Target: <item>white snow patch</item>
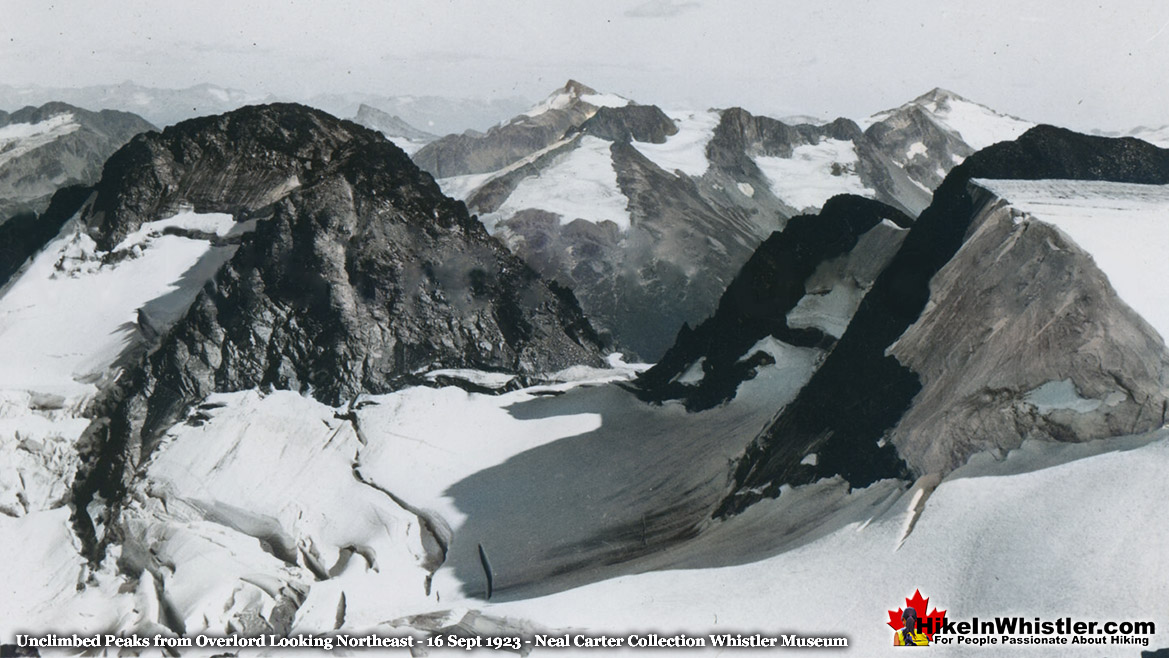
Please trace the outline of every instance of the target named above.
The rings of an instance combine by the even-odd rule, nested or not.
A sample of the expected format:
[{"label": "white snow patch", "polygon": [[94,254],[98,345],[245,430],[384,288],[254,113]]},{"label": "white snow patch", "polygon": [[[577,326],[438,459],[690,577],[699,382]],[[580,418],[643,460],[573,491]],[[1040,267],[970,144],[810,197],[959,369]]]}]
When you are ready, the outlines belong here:
[{"label": "white snow patch", "polygon": [[145,243],[150,239],[160,237],[168,230],[183,230],[211,234],[221,237],[225,236],[238,226],[231,215],[223,213],[197,213],[189,211],[183,211],[169,218],[150,222],[144,223],[135,231],[129,234],[114,248],[115,252]]},{"label": "white snow patch", "polygon": [[818,453],[810,453],[806,455],[801,459],[800,464],[812,466],[816,466],[818,463]]},{"label": "white snow patch", "polygon": [[43,632],[92,634],[127,625],[135,620],[134,601],[130,596],[119,595],[118,590],[123,583],[120,578],[106,571],[91,572],[79,552],[80,546],[71,529],[69,506],[16,519],[0,515],[0,605],[0,636],[4,643],[13,643],[16,633]]},{"label": "white snow patch", "polygon": [[630,100],[615,94],[601,93],[594,94],[584,94],[580,97],[582,101],[591,105],[598,107],[617,108],[624,107],[630,104]]},{"label": "white snow patch", "polygon": [[816,328],[838,339],[842,337],[867,290],[843,282],[834,287],[825,294],[805,294],[787,316],[788,325],[793,328]]},{"label": "white snow patch", "polygon": [[824,138],[818,144],[797,146],[793,150],[791,157],[755,156],[754,161],[767,178],[773,193],[790,206],[800,211],[817,210],[832,196],[848,193],[873,198],[877,192],[864,186],[857,172],[858,157],[852,141]]},{"label": "white snow patch", "polygon": [[[530,164],[547,153],[572,141],[575,137],[560,140],[526,156],[497,171],[448,177],[436,180],[445,195],[460,200],[467,200],[477,189],[490,180]],[[491,230],[493,226],[486,227]]]},{"label": "white snow patch", "polygon": [[[259,604],[270,606],[282,581],[313,582],[311,571],[336,575],[351,570],[361,573],[364,583],[379,591],[377,604],[391,618],[434,603],[425,590],[428,570],[442,561],[420,527],[418,517],[381,490],[361,482],[361,438],[351,423],[336,418],[335,410],[291,391],[269,393],[247,392],[211,395],[202,406],[203,424],[182,423],[172,427],[150,462],[137,499],[144,502],[125,512],[134,542],[178,568],[163,577],[168,600],[183,618],[187,632],[225,632],[238,608],[235,593],[245,584],[259,585],[251,594]],[[272,553],[296,560],[293,567],[260,550],[263,541]]]},{"label": "white snow patch", "polygon": [[519,420],[508,414],[508,407],[536,399],[531,390],[526,389],[496,396],[476,394],[454,387],[436,389],[416,387],[390,394],[363,398],[368,404],[357,411],[363,433],[371,442],[362,449],[362,472],[407,500],[425,502],[456,528],[465,516],[444,493],[450,485],[481,470],[500,464],[520,452],[560,439],[596,430],[601,424],[601,416],[595,413],[569,413],[547,418]]},{"label": "white snow patch", "polygon": [[72,133],[81,127],[72,113],[61,113],[36,123],[15,123],[0,127],[0,166],[4,166],[9,161],[42,146],[46,145],[65,135]]},{"label": "white snow patch", "polygon": [[643,155],[665,171],[673,173],[677,170],[691,177],[700,177],[707,171],[709,164],[706,155],[706,149],[715,129],[721,120],[720,113],[713,111],[703,112],[673,112],[667,113],[678,127],[678,132],[668,137],[663,144],[657,144],[633,141],[632,145]]},{"label": "white snow patch", "polygon": [[425,146],[431,142],[428,140],[413,140],[405,137],[392,135],[382,132],[383,136],[401,149],[407,155],[411,157]]},{"label": "white snow patch", "polygon": [[1142,185],[1091,181],[1041,180],[1033,181],[975,179],[974,183],[989,190],[1029,216],[1027,220],[1037,220],[1053,225],[1090,254],[1121,298],[1156,329],[1163,339],[1169,339],[1169,288],[1152,282],[1169,281],[1169,189],[1169,185]]},{"label": "white snow patch", "polygon": [[921,140],[910,145],[907,154],[906,161],[911,160],[918,156],[923,156],[927,154],[928,150]]},{"label": "white snow patch", "polygon": [[1095,411],[1103,405],[1114,406],[1125,399],[1125,394],[1116,391],[1108,395],[1104,400],[1085,398],[1081,398],[1071,378],[1058,381],[1050,381],[1028,392],[1024,399],[1028,403],[1035,407],[1040,414],[1047,414],[1056,410],[1069,410],[1081,413],[1089,413]]},{"label": "white snow patch", "polygon": [[697,385],[703,380],[705,373],[703,368],[706,357],[701,357],[690,365],[685,371],[671,381],[686,385]]},{"label": "white snow patch", "polygon": [[[157,305],[157,314],[169,320],[190,303],[214,270],[203,272],[194,268],[206,255],[214,256],[216,266],[234,252],[234,247],[211,247],[207,241],[171,235],[162,235],[134,245],[140,255],[105,265],[94,241],[73,222],[37,256],[0,299],[0,389],[30,390],[67,396],[85,396],[95,391],[94,378],[102,376],[125,349],[138,339],[138,312],[150,302],[173,293],[175,297]],[[206,220],[207,225],[220,226],[220,215]],[[147,224],[137,238],[143,239],[152,232]],[[184,220],[196,224],[202,222],[189,216]]]},{"label": "white snow patch", "polygon": [[499,172],[489,172],[487,173],[471,174],[442,178],[436,180],[445,195],[454,199],[467,200],[473,192],[486,182],[497,176]]},{"label": "white snow patch", "polygon": [[440,377],[444,377],[462,380],[487,388],[494,389],[502,388],[515,379],[515,375],[510,373],[491,372],[469,369],[438,369],[426,373],[425,378],[431,381],[435,381]]},{"label": "white snow patch", "polygon": [[560,215],[562,223],[569,223],[577,218],[596,223],[612,221],[622,230],[629,229],[631,222],[627,199],[619,188],[610,150],[611,142],[589,135],[582,137],[578,147],[560,156],[544,171],[523,179],[508,198],[495,212],[485,214],[480,218],[490,230],[501,220],[507,218],[524,209],[539,209]]},{"label": "white snow patch", "polygon": [[748,197],[753,197],[755,192],[754,188],[748,183],[740,182],[736,184],[739,191],[743,194]]},{"label": "white snow patch", "polygon": [[989,108],[975,103],[951,97],[941,103],[932,101],[923,105],[938,124],[958,134],[963,141],[977,151],[998,142],[1013,140],[1034,126],[1036,124],[995,112]]},{"label": "white snow patch", "polygon": [[629,104],[629,100],[613,94],[606,94],[602,93],[577,95],[567,89],[560,89],[524,113],[525,116],[534,117],[552,110],[562,110],[571,106],[578,98],[585,103],[598,107],[623,107]]},{"label": "white snow patch", "polygon": [[[788,326],[794,328],[815,328],[838,339],[842,337],[871,285],[870,276],[875,277],[880,268],[873,269],[881,255],[887,260],[893,256],[895,249],[886,248],[881,251],[877,244],[891,237],[899,241],[907,230],[888,219],[882,221],[862,235],[850,253],[837,258],[846,259],[841,273],[831,275],[831,287],[826,289],[821,274],[825,268],[830,270],[838,261],[834,259],[821,265],[805,285],[810,288],[787,315]],[[859,274],[867,270],[866,276]]]}]

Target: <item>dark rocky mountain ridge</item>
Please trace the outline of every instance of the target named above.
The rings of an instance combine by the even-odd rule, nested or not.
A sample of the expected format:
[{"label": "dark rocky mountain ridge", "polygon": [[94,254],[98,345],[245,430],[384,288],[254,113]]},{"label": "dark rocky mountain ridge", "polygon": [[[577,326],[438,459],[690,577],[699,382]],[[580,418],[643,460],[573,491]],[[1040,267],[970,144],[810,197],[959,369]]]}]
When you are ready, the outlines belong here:
[{"label": "dark rocky mountain ridge", "polygon": [[601,343],[570,292],[544,280],[500,245],[466,211],[465,206],[442,195],[431,177],[417,169],[402,151],[374,131],[303,106],[280,104],[244,108],[224,115],[186,121],[163,131],[139,136],[111,158],[80,219],[102,249],[111,249],[138,227],[182,208],[232,214],[238,222],[254,222],[254,230],[240,239],[238,249],[173,327],[163,327],[156,346],[98,401],[84,452],[87,464],[74,487],[80,510],[97,491],[115,501],[122,481],[150,451],[158,435],[209,393],[264,387],[299,390],[331,405],[345,404],[361,392],[385,392],[424,381],[418,373],[434,368],[473,368],[533,375],[577,364],[601,365]]}]

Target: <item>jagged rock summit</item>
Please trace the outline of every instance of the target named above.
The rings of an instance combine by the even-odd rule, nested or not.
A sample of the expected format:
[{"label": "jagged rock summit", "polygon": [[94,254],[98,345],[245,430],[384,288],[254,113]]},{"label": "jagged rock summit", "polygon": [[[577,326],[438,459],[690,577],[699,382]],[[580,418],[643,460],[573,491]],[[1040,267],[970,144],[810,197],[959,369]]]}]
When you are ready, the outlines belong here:
[{"label": "jagged rock summit", "polygon": [[[151,230],[151,223],[185,211],[228,214],[236,220],[234,231],[218,241],[237,248],[172,327],[139,315],[143,335],[160,337],[157,348],[114,396],[120,432],[135,436],[167,426],[209,393],[263,387],[298,390],[335,405],[364,392],[384,392],[419,381],[419,373],[435,368],[472,368],[530,374],[554,371],[575,364],[601,364],[598,339],[569,291],[544,281],[485,232],[460,203],[443,196],[432,178],[414,166],[401,150],[373,131],[301,105],[249,106],[228,114],[186,121],[161,132],[138,137],[111,158],[91,200],[83,208],[79,219],[107,259],[133,258],[118,247],[131,235]],[[170,227],[167,231],[191,234],[191,229]]]}]

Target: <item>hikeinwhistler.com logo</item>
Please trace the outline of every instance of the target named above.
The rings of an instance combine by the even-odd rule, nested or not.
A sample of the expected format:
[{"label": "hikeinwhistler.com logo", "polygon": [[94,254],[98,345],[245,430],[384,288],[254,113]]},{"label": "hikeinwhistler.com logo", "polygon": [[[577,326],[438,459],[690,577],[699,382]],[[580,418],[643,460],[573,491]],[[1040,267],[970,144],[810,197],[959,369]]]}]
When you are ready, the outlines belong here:
[{"label": "hikeinwhistler.com logo", "polygon": [[1155,622],[1148,620],[1105,621],[1076,619],[1072,617],[1049,618],[1016,616],[997,616],[986,618],[953,619],[946,610],[939,610],[936,606],[927,613],[929,598],[923,597],[919,589],[905,599],[905,606],[888,612],[888,626],[894,629],[894,646],[964,645],[969,646],[1070,645],[1131,645],[1148,646],[1151,636],[1156,633]]}]

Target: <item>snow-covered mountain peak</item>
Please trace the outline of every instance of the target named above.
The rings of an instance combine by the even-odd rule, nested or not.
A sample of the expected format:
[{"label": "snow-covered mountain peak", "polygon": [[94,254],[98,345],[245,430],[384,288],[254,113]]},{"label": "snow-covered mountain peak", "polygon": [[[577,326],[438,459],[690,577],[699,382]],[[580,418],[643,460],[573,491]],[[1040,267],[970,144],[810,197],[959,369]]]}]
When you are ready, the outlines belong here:
[{"label": "snow-covered mountain peak", "polygon": [[930,121],[959,138],[972,149],[976,151],[995,143],[1014,139],[1036,124],[1029,121],[998,112],[984,105],[972,101],[954,92],[940,88],[934,89],[897,108],[875,114],[863,123],[869,126],[916,112],[924,112]]},{"label": "snow-covered mountain peak", "polygon": [[577,103],[584,103],[597,108],[604,107],[623,107],[630,104],[629,100],[613,94],[601,93],[579,82],[570,79],[563,87],[556,90],[545,99],[528,110],[523,116],[535,117],[551,110],[565,110]]},{"label": "snow-covered mountain peak", "polygon": [[926,105],[930,103],[944,103],[953,101],[966,102],[971,102],[970,100],[952,91],[940,87],[936,87],[916,98],[911,102],[920,105]]}]

